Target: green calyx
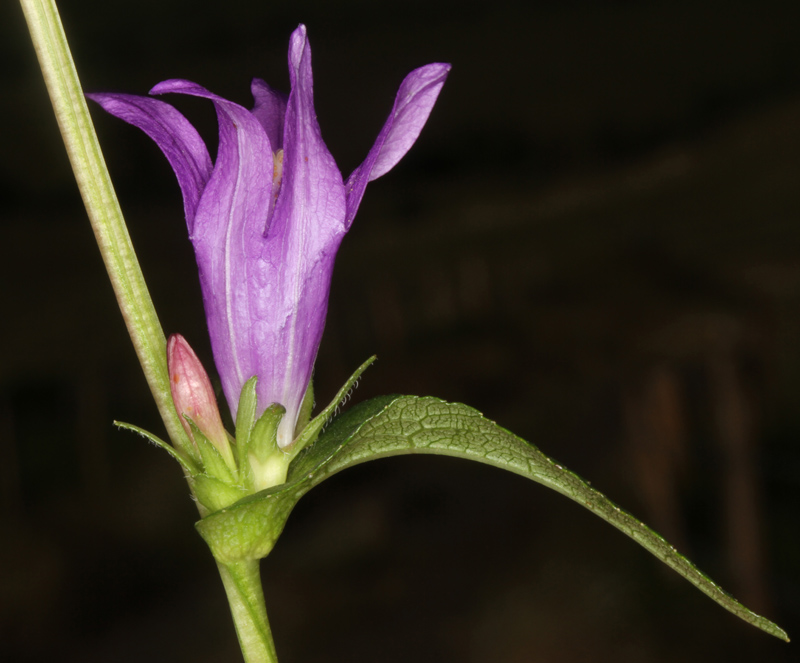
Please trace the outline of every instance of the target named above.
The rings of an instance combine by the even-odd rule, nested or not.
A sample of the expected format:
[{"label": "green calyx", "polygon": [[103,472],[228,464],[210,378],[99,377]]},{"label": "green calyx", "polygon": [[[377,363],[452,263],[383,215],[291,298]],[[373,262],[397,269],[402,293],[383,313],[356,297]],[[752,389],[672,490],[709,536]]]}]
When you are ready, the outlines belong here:
[{"label": "green calyx", "polygon": [[179,448],[170,445],[151,433],[130,424],[116,422],[117,426],[136,432],[168,452],[183,468],[194,495],[207,513],[213,513],[229,507],[243,498],[285,484],[290,464],[301,450],[312,445],[366,368],[375,360],[374,355],[358,368],[343,386],[328,406],[312,419],[313,400],[313,385],[309,383],[298,415],[293,442],[286,449],[278,446],[277,435],[279,426],[286,413],[285,407],[277,403],[270,404],[257,419],[258,406],[256,391],[257,377],[253,376],[242,388],[235,425],[235,437],[228,436],[228,444],[220,450],[191,419],[187,417],[192,434],[192,444]]}]

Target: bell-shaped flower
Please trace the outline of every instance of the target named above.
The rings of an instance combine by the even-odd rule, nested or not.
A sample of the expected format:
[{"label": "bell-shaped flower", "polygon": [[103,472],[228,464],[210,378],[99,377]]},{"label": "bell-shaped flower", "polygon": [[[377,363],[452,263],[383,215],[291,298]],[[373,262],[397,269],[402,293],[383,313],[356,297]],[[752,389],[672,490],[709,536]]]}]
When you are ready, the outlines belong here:
[{"label": "bell-shaped flower", "polygon": [[314,109],[311,57],[305,26],[300,25],[291,36],[289,51],[290,92],[287,98],[256,78],[253,82],[254,109],[247,109],[186,80],[168,80],[153,87],[151,94],[177,93],[206,98],[214,102],[219,124],[219,148],[213,165],[204,141],[180,112],[158,99],[124,94],[89,94],[108,112],[144,130],[157,143],[175,171],[182,192],[189,235],[195,250],[214,357],[234,420],[241,389],[248,379],[257,375],[258,414],[274,402],[287,410],[278,430],[278,445],[283,449],[292,443],[298,413],[310,380],[325,321],[333,263],[342,238],[351,225],[368,182],[390,171],[416,140],[431,111],[451,66],[437,62],[414,70],[402,82],[391,113],[364,162],[344,181],[322,138]]}]

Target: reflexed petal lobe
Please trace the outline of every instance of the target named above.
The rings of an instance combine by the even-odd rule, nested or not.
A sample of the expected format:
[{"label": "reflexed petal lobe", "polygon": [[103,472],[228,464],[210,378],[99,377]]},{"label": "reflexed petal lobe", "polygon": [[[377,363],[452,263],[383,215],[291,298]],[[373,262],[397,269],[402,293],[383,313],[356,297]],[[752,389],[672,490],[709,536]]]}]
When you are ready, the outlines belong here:
[{"label": "reflexed petal lobe", "polygon": [[353,172],[346,183],[347,201],[347,228],[351,225],[361,201],[367,183],[383,175],[396,165],[415,142],[428,118],[449,72],[451,65],[442,63],[434,63],[417,69],[408,74],[399,88],[392,111],[368,155],[364,162]]},{"label": "reflexed petal lobe", "polygon": [[212,171],[212,163],[206,147],[199,134],[183,115],[170,105],[158,100],[136,95],[103,93],[86,95],[99,104],[102,108],[111,114],[141,129],[154,140],[165,155],[176,174],[183,196],[187,224],[191,233],[198,202]]}]

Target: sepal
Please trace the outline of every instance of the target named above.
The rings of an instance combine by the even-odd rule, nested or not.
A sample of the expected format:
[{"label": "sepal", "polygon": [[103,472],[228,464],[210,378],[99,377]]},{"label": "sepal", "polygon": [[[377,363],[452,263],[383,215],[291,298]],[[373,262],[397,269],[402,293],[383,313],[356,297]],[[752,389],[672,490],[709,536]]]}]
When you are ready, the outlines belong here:
[{"label": "sepal", "polygon": [[113,421],[114,425],[122,429],[129,430],[144,437],[157,446],[163,449],[173,457],[182,467],[188,474],[192,475],[200,471],[200,459],[191,457],[162,440],[157,436],[137,426],[128,423],[117,421]]},{"label": "sepal", "polygon": [[248,458],[249,444],[250,438],[255,422],[255,415],[257,404],[256,388],[257,384],[257,377],[253,376],[243,385],[238,405],[235,425],[236,441],[236,449],[239,472],[239,482],[245,484],[250,473]]},{"label": "sepal", "polygon": [[293,439],[296,439],[303,431],[310,421],[314,405],[314,399],[313,378],[309,382],[299,412],[295,427]]},{"label": "sepal", "polygon": [[286,412],[285,408],[281,404],[274,403],[267,407],[253,427],[248,443],[247,458],[251,473],[245,478],[246,486],[255,492],[284,483],[290,459],[289,455],[279,447],[277,439],[279,426]]},{"label": "sepal", "polygon": [[231,458],[232,468],[219,451],[217,447],[204,435],[192,420],[187,417],[191,429],[202,459],[203,473],[216,478],[225,483],[231,485],[237,483],[234,474],[237,470],[235,463]]},{"label": "sepal", "polygon": [[[295,458],[297,454],[316,440],[325,426],[335,414],[337,409],[347,398],[350,391],[358,381],[362,373],[378,358],[374,355],[360,365],[348,379],[325,409],[305,426],[300,434],[286,450],[291,454],[291,459]],[[305,407],[311,386],[310,384],[302,405]]]},{"label": "sepal", "polygon": [[201,504],[211,513],[230,506],[247,495],[243,487],[226,483],[212,476],[205,474],[200,474],[192,476],[190,482],[193,492]]}]

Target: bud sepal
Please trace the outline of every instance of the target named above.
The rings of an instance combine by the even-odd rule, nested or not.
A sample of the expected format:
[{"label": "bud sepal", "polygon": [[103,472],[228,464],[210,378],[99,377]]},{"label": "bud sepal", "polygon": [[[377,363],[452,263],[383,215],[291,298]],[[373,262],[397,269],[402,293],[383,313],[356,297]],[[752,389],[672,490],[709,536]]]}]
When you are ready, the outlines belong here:
[{"label": "bud sepal", "polygon": [[221,481],[229,485],[236,485],[238,470],[231,454],[230,465],[228,460],[222,456],[217,447],[210,441],[190,418],[186,417],[191,429],[194,440],[200,452],[204,473]]},{"label": "bud sepal", "polygon": [[147,439],[155,445],[163,449],[173,457],[182,467],[187,474],[191,476],[202,471],[198,459],[191,457],[184,451],[180,450],[164,441],[157,436],[135,425],[119,421],[112,422],[116,427],[134,432]]}]

